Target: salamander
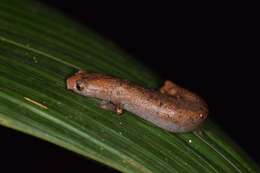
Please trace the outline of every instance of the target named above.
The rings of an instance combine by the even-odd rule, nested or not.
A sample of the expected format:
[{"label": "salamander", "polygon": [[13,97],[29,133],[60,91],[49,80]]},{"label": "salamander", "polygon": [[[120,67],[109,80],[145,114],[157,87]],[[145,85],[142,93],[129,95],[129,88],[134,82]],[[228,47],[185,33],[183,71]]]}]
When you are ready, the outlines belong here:
[{"label": "salamander", "polygon": [[165,81],[164,85],[157,91],[140,86],[126,80],[103,74],[91,73],[81,70],[67,79],[67,89],[84,96],[97,98],[102,100],[100,107],[104,109],[108,109],[120,114],[125,110],[129,111],[158,126],[168,131],[177,133],[180,132],[189,132],[194,130],[200,126],[203,121],[207,118],[208,112],[208,107],[203,99],[190,91],[177,85],[169,80]]}]

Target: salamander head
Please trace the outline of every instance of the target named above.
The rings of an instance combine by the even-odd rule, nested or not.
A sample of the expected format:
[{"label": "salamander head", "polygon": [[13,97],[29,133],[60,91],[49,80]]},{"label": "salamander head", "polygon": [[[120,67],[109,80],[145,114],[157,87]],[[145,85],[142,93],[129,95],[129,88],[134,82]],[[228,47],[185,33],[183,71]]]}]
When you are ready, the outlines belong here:
[{"label": "salamander head", "polygon": [[81,70],[79,71],[74,75],[68,78],[66,82],[67,84],[67,88],[68,90],[81,91],[83,89],[81,85],[81,81],[84,77],[86,74],[87,73]]}]

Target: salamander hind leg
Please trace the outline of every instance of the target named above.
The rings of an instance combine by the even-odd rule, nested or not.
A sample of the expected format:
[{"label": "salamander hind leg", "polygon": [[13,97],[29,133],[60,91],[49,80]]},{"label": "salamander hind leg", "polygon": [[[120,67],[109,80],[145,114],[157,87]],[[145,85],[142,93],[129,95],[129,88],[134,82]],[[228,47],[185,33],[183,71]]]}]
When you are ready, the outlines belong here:
[{"label": "salamander hind leg", "polygon": [[100,106],[102,109],[109,110],[114,112],[119,115],[121,115],[123,112],[123,110],[120,105],[113,104],[113,103],[109,101],[103,100],[102,102],[101,100]]},{"label": "salamander hind leg", "polygon": [[170,80],[166,80],[164,83],[164,85],[160,88],[160,92],[164,94],[166,94],[172,96],[176,96],[178,92],[180,89],[180,87],[171,81]]}]

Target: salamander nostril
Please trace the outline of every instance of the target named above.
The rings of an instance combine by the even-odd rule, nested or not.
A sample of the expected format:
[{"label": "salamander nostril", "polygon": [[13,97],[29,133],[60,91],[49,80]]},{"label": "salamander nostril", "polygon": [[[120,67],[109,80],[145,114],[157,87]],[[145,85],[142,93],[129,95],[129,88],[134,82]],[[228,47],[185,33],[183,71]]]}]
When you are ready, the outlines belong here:
[{"label": "salamander nostril", "polygon": [[82,86],[82,81],[81,80],[77,80],[76,82],[76,86],[77,90],[81,91],[85,88]]}]

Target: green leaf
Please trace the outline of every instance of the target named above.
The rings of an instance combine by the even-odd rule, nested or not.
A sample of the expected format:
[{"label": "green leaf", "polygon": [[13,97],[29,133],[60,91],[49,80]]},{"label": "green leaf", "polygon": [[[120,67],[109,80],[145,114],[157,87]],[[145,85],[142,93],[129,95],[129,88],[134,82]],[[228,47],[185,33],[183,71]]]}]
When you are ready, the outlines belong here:
[{"label": "green leaf", "polygon": [[128,112],[119,117],[113,113],[99,108],[97,99],[83,97],[66,90],[65,79],[79,69],[83,69],[117,76],[151,88],[159,89],[161,79],[133,58],[119,50],[112,44],[104,40],[92,32],[67,18],[54,10],[44,6],[40,3],[28,0],[1,0],[0,6],[0,124],[40,138],[110,166],[124,172],[160,172],[164,173],[181,172],[256,172],[260,170],[258,166],[229,138],[211,120],[207,120],[199,132],[180,134],[173,134],[161,129],[146,121]]}]

